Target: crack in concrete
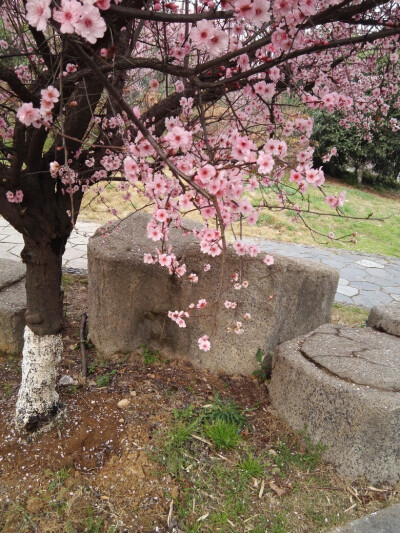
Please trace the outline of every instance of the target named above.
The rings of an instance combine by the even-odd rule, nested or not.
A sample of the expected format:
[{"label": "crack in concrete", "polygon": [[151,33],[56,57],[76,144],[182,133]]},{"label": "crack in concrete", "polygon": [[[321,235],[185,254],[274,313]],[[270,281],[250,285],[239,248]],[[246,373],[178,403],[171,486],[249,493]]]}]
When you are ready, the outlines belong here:
[{"label": "crack in concrete", "polygon": [[312,359],[299,345],[299,350],[301,355],[309,362],[322,371],[326,374],[345,382],[372,390],[376,390],[388,393],[392,392],[396,393],[400,392],[400,389],[390,390],[374,385],[374,386],[356,382],[349,378],[343,377],[328,369],[321,364]]},{"label": "crack in concrete", "polygon": [[[396,369],[396,365],[386,365],[380,362],[374,361],[362,356],[358,355],[357,356],[358,351],[352,351],[351,355],[347,355],[325,354],[321,354],[315,357],[323,358],[328,357],[334,357],[342,359],[360,359],[369,363],[373,365],[376,365],[391,369]],[[359,352],[368,351],[368,348],[364,349]],[[310,357],[311,359],[311,356],[307,356]]]}]

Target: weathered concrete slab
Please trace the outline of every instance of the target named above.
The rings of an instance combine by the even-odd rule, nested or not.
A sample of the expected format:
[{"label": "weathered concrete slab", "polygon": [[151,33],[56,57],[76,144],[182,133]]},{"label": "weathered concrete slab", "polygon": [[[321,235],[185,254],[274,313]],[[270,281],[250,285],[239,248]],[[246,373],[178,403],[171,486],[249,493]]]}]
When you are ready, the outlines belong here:
[{"label": "weathered concrete slab", "polygon": [[382,305],[373,307],[368,318],[367,325],[372,328],[400,337],[400,302],[395,301]]},{"label": "weathered concrete slab", "polygon": [[400,478],[400,374],[398,369],[400,361],[400,339],[368,328],[356,329],[325,324],[309,335],[292,340],[279,346],[274,361],[269,392],[272,403],[280,416],[295,430],[306,430],[313,442],[321,442],[328,447],[324,455],[326,460],[335,464],[343,476],[352,479],[364,476],[372,483],[386,482],[396,483]]},{"label": "weathered concrete slab", "polygon": [[[259,347],[266,353],[285,340],[307,332],[330,320],[331,309],[339,277],[335,269],[314,263],[275,255],[275,265],[267,267],[259,257],[242,259],[243,279],[250,283],[247,289],[235,290],[229,277],[241,267],[241,259],[234,252],[228,255],[222,292],[219,285],[221,257],[213,258],[202,253],[192,237],[183,238],[181,232],[172,231],[170,237],[174,252],[187,267],[187,273],[198,273],[199,281],[195,284],[169,275],[167,270],[159,265],[143,264],[143,253],[154,253],[156,244],[146,238],[148,215],[138,214],[127,219],[105,239],[99,233],[90,239],[88,249],[89,271],[89,324],[92,341],[104,356],[134,352],[144,344],[154,349],[160,349],[167,357],[185,359],[199,367],[234,374],[250,374],[257,368],[256,353]],[[207,298],[208,306],[201,312],[193,311],[186,328],[180,328],[167,317],[168,310],[187,310],[190,303],[196,304],[200,298]],[[211,332],[211,350],[207,353],[199,351],[197,339]],[[233,331],[237,321],[243,322],[244,333],[238,336]],[[236,310],[224,308],[225,300],[238,302]],[[203,272],[205,263],[211,264],[211,271]],[[244,318],[245,313],[250,313],[252,318],[248,322]]]},{"label": "weathered concrete slab", "polygon": [[396,504],[377,512],[373,513],[352,522],[342,527],[336,528],[329,533],[400,533],[400,504]]},{"label": "weathered concrete slab", "polygon": [[23,263],[7,259],[0,259],[0,291],[5,288],[19,281],[25,277],[26,268]]},{"label": "weathered concrete slab", "polygon": [[23,347],[23,335],[25,324],[26,296],[25,289],[25,282],[23,278],[22,280],[16,283],[3,288],[0,292],[0,351],[9,354],[16,354],[21,352]]}]

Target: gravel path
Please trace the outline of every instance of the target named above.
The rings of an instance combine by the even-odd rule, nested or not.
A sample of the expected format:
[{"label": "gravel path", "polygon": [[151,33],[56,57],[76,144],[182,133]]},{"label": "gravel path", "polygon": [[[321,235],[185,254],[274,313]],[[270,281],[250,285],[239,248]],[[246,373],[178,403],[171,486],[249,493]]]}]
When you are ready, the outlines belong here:
[{"label": "gravel path", "polygon": [[[336,268],[340,271],[340,279],[335,301],[369,308],[392,301],[400,301],[400,258],[382,256],[339,250],[318,248],[312,246],[261,240],[263,241],[258,241],[263,251],[320,262]],[[69,240],[63,259],[64,269],[68,272],[87,271],[87,263],[86,248],[88,239],[100,225],[95,223],[85,222],[78,222],[77,227],[73,232]],[[4,220],[0,218],[0,259],[5,258],[19,260],[23,244],[21,235]]]}]

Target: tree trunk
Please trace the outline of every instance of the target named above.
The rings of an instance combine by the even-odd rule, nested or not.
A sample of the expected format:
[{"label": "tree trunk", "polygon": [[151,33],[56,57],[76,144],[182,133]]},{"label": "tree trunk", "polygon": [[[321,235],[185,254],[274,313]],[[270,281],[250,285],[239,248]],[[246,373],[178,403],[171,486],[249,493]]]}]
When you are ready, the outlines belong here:
[{"label": "tree trunk", "polygon": [[27,305],[22,368],[22,381],[18,396],[16,412],[16,423],[17,427],[33,431],[51,419],[57,412],[59,408],[59,399],[56,389],[56,366],[60,359],[63,347],[61,333],[64,325],[63,302],[63,291],[61,286],[62,266],[62,257],[65,247],[65,239],[56,239],[45,242],[36,242],[28,237],[24,237],[25,246],[21,254],[23,260],[27,267],[26,282]]},{"label": "tree trunk", "polygon": [[359,163],[357,170],[357,181],[358,185],[362,185],[363,176],[365,168],[365,164],[363,163]]}]

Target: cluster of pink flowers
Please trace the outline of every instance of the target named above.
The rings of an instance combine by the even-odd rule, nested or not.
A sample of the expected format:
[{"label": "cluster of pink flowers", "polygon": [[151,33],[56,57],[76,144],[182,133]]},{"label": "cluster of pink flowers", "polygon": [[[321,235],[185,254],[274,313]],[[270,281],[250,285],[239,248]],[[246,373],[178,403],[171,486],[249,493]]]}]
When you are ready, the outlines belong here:
[{"label": "cluster of pink flowers", "polygon": [[209,351],[211,348],[211,344],[207,335],[204,335],[198,339],[198,345],[200,350],[205,351]]},{"label": "cluster of pink flowers", "polygon": [[228,35],[226,31],[214,25],[212,21],[205,20],[197,22],[197,26],[192,29],[190,35],[193,46],[197,49],[209,53],[212,57],[216,57],[227,51],[228,45]]},{"label": "cluster of pink flowers", "polygon": [[178,325],[179,327],[184,328],[186,327],[186,323],[184,319],[185,318],[189,318],[189,313],[185,311],[181,311],[175,310],[177,311],[169,311],[168,313],[168,317]]},{"label": "cluster of pink flowers", "polygon": [[[95,6],[91,0],[87,0],[82,3],[76,0],[62,0],[60,8],[53,10],[53,19],[60,24],[60,29],[61,33],[75,33],[93,44],[100,38],[104,36],[106,29],[106,25],[104,20],[101,15],[99,8],[104,10],[110,8],[110,0],[98,0]],[[51,16],[51,0],[28,0],[26,3],[26,16],[28,23],[39,31],[45,31],[49,20]]]},{"label": "cluster of pink flowers", "polygon": [[346,191],[342,191],[338,196],[332,195],[327,195],[325,198],[325,203],[331,207],[335,209],[344,205],[346,195]]},{"label": "cluster of pink flowers", "polygon": [[52,86],[48,86],[47,88],[42,90],[41,93],[40,109],[34,108],[32,102],[25,103],[20,106],[17,112],[17,117],[20,122],[27,126],[40,127],[42,124],[47,125],[53,121],[52,113],[52,109],[59,99],[59,91]]},{"label": "cluster of pink flowers", "polygon": [[23,194],[22,190],[17,190],[14,194],[12,191],[8,191],[6,192],[6,196],[7,200],[11,203],[21,203],[23,200],[24,195]]}]

